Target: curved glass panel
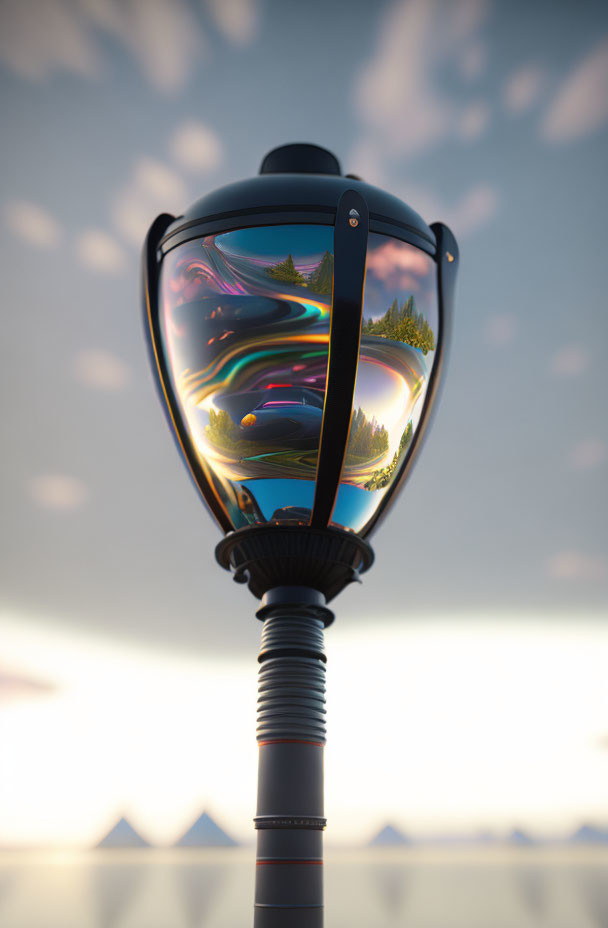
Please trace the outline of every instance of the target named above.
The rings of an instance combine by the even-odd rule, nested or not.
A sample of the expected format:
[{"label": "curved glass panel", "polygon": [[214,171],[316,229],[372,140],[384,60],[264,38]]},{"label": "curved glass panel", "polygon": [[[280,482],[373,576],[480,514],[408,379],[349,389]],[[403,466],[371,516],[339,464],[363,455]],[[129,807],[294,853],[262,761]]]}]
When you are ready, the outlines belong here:
[{"label": "curved glass panel", "polygon": [[177,246],[162,259],[160,289],[160,323],[164,350],[174,392],[201,466],[234,527],[275,520],[308,520],[312,508],[327,372],[331,297],[333,277],[333,226],[298,225],[249,228],[205,237]]},{"label": "curved glass panel", "polygon": [[400,471],[419,422],[434,361],[438,332],[436,265],[432,258],[413,246],[388,236],[370,233],[368,241],[362,331],[351,427],[342,477],[331,522],[362,532]]}]

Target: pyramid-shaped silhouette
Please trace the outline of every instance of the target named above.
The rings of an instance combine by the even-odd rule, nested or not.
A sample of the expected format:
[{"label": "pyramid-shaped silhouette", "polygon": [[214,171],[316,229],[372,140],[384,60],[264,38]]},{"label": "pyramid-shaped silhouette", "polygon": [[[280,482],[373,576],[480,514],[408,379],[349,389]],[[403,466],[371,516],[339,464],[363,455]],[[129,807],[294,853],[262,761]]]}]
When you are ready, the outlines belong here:
[{"label": "pyramid-shaped silhouette", "polygon": [[376,836],[369,841],[369,846],[392,846],[407,845],[411,842],[404,834],[390,824],[388,824],[380,830]]},{"label": "pyramid-shaped silhouette", "polygon": [[122,817],[100,842],[97,846],[99,848],[147,848],[151,846],[133,827],[126,818]]},{"label": "pyramid-shaped silhouette", "polygon": [[176,847],[234,846],[238,843],[235,841],[220,828],[206,812],[205,811],[176,843]]},{"label": "pyramid-shaped silhouette", "polygon": [[521,846],[529,846],[536,843],[533,837],[520,828],[514,828],[509,834],[507,839],[508,843]]},{"label": "pyramid-shaped silhouette", "polygon": [[573,843],[608,844],[608,828],[602,828],[594,825],[584,824],[573,834],[569,840]]}]

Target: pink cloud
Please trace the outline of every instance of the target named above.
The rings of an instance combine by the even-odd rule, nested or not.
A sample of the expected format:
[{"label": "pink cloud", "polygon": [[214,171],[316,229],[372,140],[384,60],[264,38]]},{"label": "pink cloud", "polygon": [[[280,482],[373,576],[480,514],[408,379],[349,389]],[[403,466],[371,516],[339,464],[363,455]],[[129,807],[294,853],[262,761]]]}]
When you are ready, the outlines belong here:
[{"label": "pink cloud", "polygon": [[598,555],[589,555],[576,551],[563,551],[550,558],[547,564],[547,572],[550,577],[561,580],[579,581],[593,581],[602,579],[607,574],[607,563],[606,558]]},{"label": "pink cloud", "polygon": [[430,260],[423,252],[396,241],[389,239],[386,243],[368,253],[367,262],[367,270],[372,273],[380,280],[394,286],[399,286],[409,290],[419,290],[419,278],[425,276],[429,272]]},{"label": "pink cloud", "polygon": [[7,702],[19,699],[29,698],[43,696],[53,691],[54,687],[46,681],[42,681],[25,675],[0,669],[0,702]]},{"label": "pink cloud", "polygon": [[556,353],[551,360],[550,365],[551,372],[556,375],[562,377],[576,377],[582,375],[588,369],[590,360],[588,353],[582,346],[572,344],[566,346]]},{"label": "pink cloud", "polygon": [[602,440],[593,438],[582,441],[574,446],[570,454],[570,463],[573,468],[580,471],[588,471],[596,469],[604,463],[608,457],[608,450],[605,443]]},{"label": "pink cloud", "polygon": [[79,381],[89,387],[106,391],[120,391],[126,388],[131,378],[131,372],[125,363],[115,355],[102,349],[86,349],[79,352],[74,359],[73,370],[74,374]]},{"label": "pink cloud", "polygon": [[71,476],[64,474],[47,474],[37,476],[31,479],[28,484],[29,494],[35,503],[44,508],[59,511],[70,511],[78,509],[87,501],[88,491],[83,482]]},{"label": "pink cloud", "polygon": [[507,80],[503,89],[503,102],[508,111],[514,114],[522,113],[531,108],[538,100],[545,82],[545,75],[543,69],[536,65],[527,65],[513,72]]},{"label": "pink cloud", "polygon": [[513,342],[517,334],[519,327],[517,318],[512,314],[497,314],[490,317],[487,321],[484,327],[484,336],[486,343],[494,347],[505,347]]}]

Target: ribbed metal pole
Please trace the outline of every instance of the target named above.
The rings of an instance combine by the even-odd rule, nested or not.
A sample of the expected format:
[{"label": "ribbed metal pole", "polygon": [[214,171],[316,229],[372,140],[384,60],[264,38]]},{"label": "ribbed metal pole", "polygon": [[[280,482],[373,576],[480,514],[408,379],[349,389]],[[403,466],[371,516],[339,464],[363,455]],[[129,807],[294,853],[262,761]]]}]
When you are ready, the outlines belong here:
[{"label": "ribbed metal pole", "polygon": [[257,740],[259,744],[258,796],[256,817],[257,845],[254,928],[323,928],[322,832],[325,826],[323,795],[323,749],[326,738],[325,715],[325,659],[322,630],[334,619],[322,595],[314,589],[299,587],[279,587],[267,592],[257,616],[264,621],[260,654]]}]

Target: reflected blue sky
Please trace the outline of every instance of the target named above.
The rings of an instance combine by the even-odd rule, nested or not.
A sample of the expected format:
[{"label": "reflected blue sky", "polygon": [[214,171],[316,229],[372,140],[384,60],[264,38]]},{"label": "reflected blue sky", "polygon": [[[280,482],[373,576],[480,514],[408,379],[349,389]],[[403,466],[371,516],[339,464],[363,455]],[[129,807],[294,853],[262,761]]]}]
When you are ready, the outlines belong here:
[{"label": "reflected blue sky", "polygon": [[298,266],[308,266],[320,261],[325,251],[333,252],[333,226],[304,225],[286,227],[272,226],[257,228],[253,236],[251,230],[245,229],[225,233],[217,237],[217,245],[220,250],[228,255],[232,255],[265,259],[269,264],[281,262],[286,258],[288,253],[292,253]]}]

